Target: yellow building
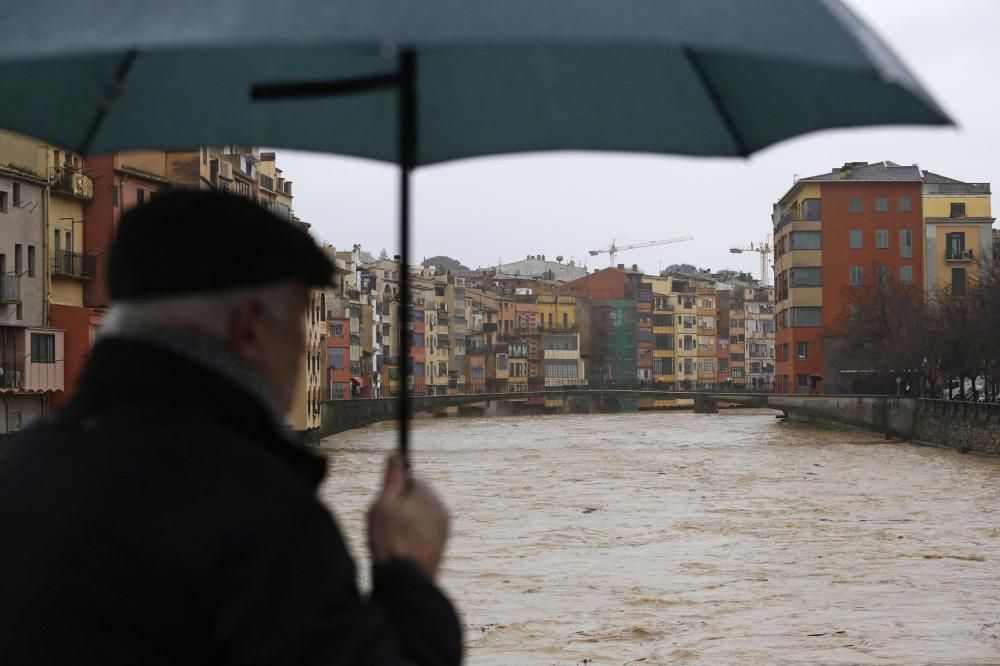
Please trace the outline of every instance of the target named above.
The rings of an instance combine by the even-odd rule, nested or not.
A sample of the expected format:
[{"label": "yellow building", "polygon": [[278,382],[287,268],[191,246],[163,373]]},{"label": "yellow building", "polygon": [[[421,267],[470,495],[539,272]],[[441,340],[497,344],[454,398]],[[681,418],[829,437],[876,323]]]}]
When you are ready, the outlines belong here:
[{"label": "yellow building", "polygon": [[991,195],[989,183],[967,183],[925,171],[922,188],[922,206],[924,226],[924,265],[925,286],[929,297],[939,293],[960,296],[966,293],[970,285],[977,281],[982,266],[992,261],[992,236]]},{"label": "yellow building", "polygon": [[[677,383],[677,361],[675,315],[675,301],[672,297],[669,277],[644,276],[643,280],[651,284],[653,295],[653,384],[671,388]],[[653,403],[654,408],[675,406],[676,400],[658,400]]]}]

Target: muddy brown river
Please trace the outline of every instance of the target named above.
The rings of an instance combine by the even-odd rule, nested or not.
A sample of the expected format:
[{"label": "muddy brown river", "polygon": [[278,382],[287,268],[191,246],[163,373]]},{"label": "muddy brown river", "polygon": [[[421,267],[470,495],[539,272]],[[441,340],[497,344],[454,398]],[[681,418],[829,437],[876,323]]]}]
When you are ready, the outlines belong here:
[{"label": "muddy brown river", "polygon": [[[773,415],[731,412],[717,415],[678,413],[418,420],[414,426],[414,470],[435,485],[453,513],[455,523],[441,582],[458,606],[465,625],[468,664],[926,664],[1000,664],[1000,459],[885,441],[873,435],[778,424]],[[325,441],[331,471],[322,491],[365,569],[363,516],[395,437],[393,425],[379,425],[338,435]]]}]

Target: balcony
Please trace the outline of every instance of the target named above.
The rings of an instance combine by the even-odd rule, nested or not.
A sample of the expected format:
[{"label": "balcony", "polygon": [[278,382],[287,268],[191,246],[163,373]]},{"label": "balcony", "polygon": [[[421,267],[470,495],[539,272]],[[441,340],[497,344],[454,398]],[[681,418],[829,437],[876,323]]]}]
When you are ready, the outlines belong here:
[{"label": "balcony", "polygon": [[52,266],[52,275],[67,277],[78,279],[91,279],[94,272],[93,268],[94,260],[93,256],[73,252],[63,251],[58,251],[53,255]]},{"label": "balcony", "polygon": [[11,364],[7,367],[0,368],[0,387],[8,389],[23,389],[26,387],[24,367],[24,361],[20,361]]},{"label": "balcony", "polygon": [[20,276],[14,275],[4,275],[0,281],[0,303],[7,304],[21,304]]},{"label": "balcony", "polygon": [[945,257],[946,261],[955,262],[967,262],[974,261],[973,250],[969,249],[952,249],[950,248],[946,250]]},{"label": "balcony", "polygon": [[70,166],[54,167],[50,180],[50,187],[53,193],[69,196],[86,201],[91,201],[93,197],[93,181],[89,176]]}]

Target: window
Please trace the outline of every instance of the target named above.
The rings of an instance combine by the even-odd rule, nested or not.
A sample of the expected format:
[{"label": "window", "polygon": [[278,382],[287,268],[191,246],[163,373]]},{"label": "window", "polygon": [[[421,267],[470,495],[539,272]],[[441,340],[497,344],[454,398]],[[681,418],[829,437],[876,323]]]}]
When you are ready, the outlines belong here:
[{"label": "window", "polygon": [[674,358],[654,358],[654,375],[670,375],[674,374]]},{"label": "window", "polygon": [[145,190],[141,188],[137,189],[136,197],[137,205],[143,205],[145,202]]},{"label": "window", "polygon": [[962,218],[966,216],[966,203],[956,203],[954,202],[950,204],[950,218]]},{"label": "window", "polygon": [[23,246],[20,244],[15,244],[15,249],[14,260],[15,264],[14,275],[21,276],[23,271],[22,252]]},{"label": "window", "polygon": [[695,346],[694,337],[689,335],[684,335],[684,344],[683,346],[684,350],[694,350]]},{"label": "window", "polygon": [[912,212],[912,201],[910,197],[900,197],[898,203],[899,208],[899,212]]},{"label": "window", "polygon": [[792,321],[791,325],[794,327],[817,327],[822,325],[822,308],[818,307],[791,307]]},{"label": "window", "polygon": [[879,265],[877,268],[877,280],[879,288],[884,288],[888,286],[890,282],[890,275],[891,277],[890,267],[885,265]]},{"label": "window", "polygon": [[695,364],[694,359],[690,358],[683,358],[683,374],[688,375],[694,374],[695,370],[694,371]]},{"label": "window", "polygon": [[953,232],[946,234],[946,259],[961,259],[965,257],[965,232]]},{"label": "window", "polygon": [[652,343],[653,339],[653,335],[651,331],[645,330],[636,330],[636,343]]},{"label": "window", "polygon": [[849,201],[849,212],[854,213],[859,213],[863,212],[863,205],[861,197],[852,197]]},{"label": "window", "polygon": [[859,266],[850,266],[850,286],[862,286],[864,278],[863,275],[863,267]]},{"label": "window", "polygon": [[791,250],[814,250],[821,249],[821,232],[817,231],[796,231],[791,234]]},{"label": "window", "polygon": [[13,208],[19,208],[21,203],[21,185],[18,183],[13,183],[12,187],[13,203]]},{"label": "window", "polygon": [[821,219],[821,199],[805,199],[802,203],[802,219],[804,220],[817,221]]},{"label": "window", "polygon": [[330,368],[338,369],[342,369],[345,367],[344,356],[344,349],[340,348],[330,348],[328,351],[328,364]]},{"label": "window", "polygon": [[331,323],[329,326],[329,334],[336,337],[343,336],[344,332],[344,327],[342,323]]},{"label": "window", "polygon": [[966,296],[966,268],[953,268],[951,272],[951,296]]},{"label": "window", "polygon": [[484,367],[480,366],[476,366],[471,368],[471,379],[484,379],[485,375],[485,371]]},{"label": "window", "polygon": [[425,363],[415,363],[413,366],[413,377],[425,377]]},{"label": "window", "polygon": [[569,351],[578,349],[576,334],[552,334],[544,336],[544,348],[547,350],[552,350]]},{"label": "window", "polygon": [[562,313],[562,328],[567,329],[565,328],[569,328],[568,321],[568,313],[563,312],[565,313]]},{"label": "window", "polygon": [[5,191],[0,191],[0,212],[4,213],[8,213],[8,193]]},{"label": "window", "polygon": [[790,269],[791,282],[790,287],[817,287],[821,286],[821,268],[817,267],[794,267]]},{"label": "window", "polygon": [[880,213],[884,213],[888,212],[889,208],[888,197],[877,197],[875,200],[875,212]]},{"label": "window", "polygon": [[889,246],[889,235],[888,230],[880,229],[876,231],[876,249],[887,249]]},{"label": "window", "polygon": [[849,247],[852,249],[859,249],[863,247],[863,241],[862,230],[850,230],[850,240]]},{"label": "window", "polygon": [[744,379],[744,368],[735,367],[731,369],[731,375],[733,379]]},{"label": "window", "polygon": [[653,339],[653,348],[659,350],[674,350],[674,334],[654,334]]},{"label": "window", "polygon": [[900,258],[912,258],[912,231],[908,229],[900,230],[899,236],[900,250]]},{"label": "window", "polygon": [[508,370],[508,354],[497,354],[496,359],[496,370]]},{"label": "window", "polygon": [[673,316],[668,314],[653,314],[653,326],[673,326]]},{"label": "window", "polygon": [[798,359],[809,359],[809,342],[798,342],[796,345],[796,353]]},{"label": "window", "polygon": [[805,392],[808,388],[808,375],[803,374],[799,374],[797,377],[797,385],[800,392]]},{"label": "window", "polygon": [[31,361],[34,363],[55,363],[55,334],[49,334],[31,333]]},{"label": "window", "polygon": [[544,372],[547,379],[551,378],[558,379],[576,379],[580,377],[578,371],[579,367],[578,361],[573,360],[546,360],[544,364]]},{"label": "window", "polygon": [[29,245],[28,248],[27,259],[28,257],[28,277],[36,277],[36,247],[33,245]]},{"label": "window", "polygon": [[734,362],[744,362],[745,358],[745,354],[741,353],[730,353],[730,360]]},{"label": "window", "polygon": [[715,374],[716,370],[715,361],[714,359],[704,359],[702,366],[702,372],[705,374]]},{"label": "window", "polygon": [[900,283],[906,285],[910,285],[913,283],[912,266],[900,266]]}]

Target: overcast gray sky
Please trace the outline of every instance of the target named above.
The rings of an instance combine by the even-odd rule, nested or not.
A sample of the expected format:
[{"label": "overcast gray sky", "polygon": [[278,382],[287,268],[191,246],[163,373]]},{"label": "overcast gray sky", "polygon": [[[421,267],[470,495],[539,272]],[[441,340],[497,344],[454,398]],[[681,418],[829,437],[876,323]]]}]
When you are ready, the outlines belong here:
[{"label": "overcast gray sky", "polygon": [[[686,262],[717,269],[728,267],[760,273],[756,254],[731,255],[729,246],[762,240],[770,231],[770,206],[789,188],[795,175],[813,175],[850,161],[892,161],[911,164],[963,180],[996,183],[1000,178],[1000,45],[1000,0],[849,0],[849,4],[880,33],[959,125],[957,129],[884,128],[826,131],[788,140],[745,160],[581,153],[544,153],[468,160],[417,170],[414,180],[414,260],[438,254],[454,256],[472,267],[522,259],[529,254],[586,259],[592,269],[608,265],[607,254],[589,258],[587,251],[607,246],[613,239],[654,240],[692,234],[696,240],[621,253],[618,260],[654,272],[662,265]],[[313,225],[315,236],[343,248],[359,241],[371,253],[398,251],[396,224],[397,169],[370,161],[278,150],[278,164],[294,182],[296,214]]]}]

